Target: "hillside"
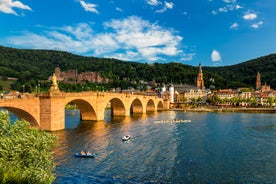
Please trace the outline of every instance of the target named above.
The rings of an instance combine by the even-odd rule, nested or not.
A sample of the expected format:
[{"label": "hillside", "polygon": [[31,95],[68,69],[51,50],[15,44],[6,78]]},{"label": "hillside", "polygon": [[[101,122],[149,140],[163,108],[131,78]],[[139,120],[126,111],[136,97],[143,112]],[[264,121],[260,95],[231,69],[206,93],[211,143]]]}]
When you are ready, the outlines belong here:
[{"label": "hillside", "polygon": [[[49,50],[35,50],[17,49],[0,46],[0,76],[18,78],[18,82],[12,87],[16,89],[21,89],[23,84],[29,83],[31,85],[35,86],[38,80],[47,80],[49,76],[53,74],[55,66],[59,66],[62,71],[76,69],[80,72],[91,71],[100,72],[102,76],[113,80],[115,84],[111,84],[112,88],[118,86],[122,80],[134,81],[139,82],[140,80],[149,81],[155,80],[156,82],[163,83],[168,83],[172,82],[176,84],[179,83],[193,84],[198,71],[198,67],[191,66],[179,63],[172,63],[164,64],[156,63],[152,65],[134,62],[127,62],[113,59],[79,56],[65,52]],[[203,67],[205,86],[208,87],[211,83],[208,79],[214,78],[216,88],[233,88],[245,86],[255,87],[255,81],[258,70],[261,74],[262,82],[266,82],[271,85],[272,88],[276,88],[276,54],[272,54],[267,56],[262,57],[231,66],[219,67]]]},{"label": "hillside", "polygon": [[270,85],[272,89],[276,89],[276,54],[273,54],[262,57],[261,57],[244,62],[235,65],[222,67],[206,67],[205,70],[212,73],[212,74],[216,74],[223,83],[225,83],[225,86],[232,88],[238,87],[244,85],[248,85],[254,87],[255,87],[256,79],[256,75],[258,71],[259,73],[260,71],[262,84],[266,83]]}]

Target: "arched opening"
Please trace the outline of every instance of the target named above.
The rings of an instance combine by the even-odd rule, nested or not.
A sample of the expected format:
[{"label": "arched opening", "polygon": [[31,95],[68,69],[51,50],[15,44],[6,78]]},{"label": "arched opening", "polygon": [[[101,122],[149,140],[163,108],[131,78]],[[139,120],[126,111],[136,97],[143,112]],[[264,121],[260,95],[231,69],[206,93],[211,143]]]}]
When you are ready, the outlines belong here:
[{"label": "arched opening", "polygon": [[138,99],[136,99],[132,102],[130,112],[134,114],[142,114],[143,112],[143,107],[142,102]]},{"label": "arched opening", "polygon": [[110,100],[110,110],[111,116],[124,116],[126,115],[126,111],[125,107],[123,103],[120,99],[116,98],[112,98],[114,99]]},{"label": "arched opening", "polygon": [[163,110],[164,108],[163,104],[160,100],[157,105],[157,110]]},{"label": "arched opening", "polygon": [[155,105],[153,100],[149,100],[146,107],[146,111],[149,112],[155,112]]},{"label": "arched opening", "polygon": [[97,116],[95,111],[93,107],[87,102],[83,100],[78,99],[71,101],[65,105],[65,128],[74,128],[78,126],[81,122],[81,121],[85,121],[87,120],[92,121],[90,120],[95,121],[97,120]]},{"label": "arched opening", "polygon": [[0,110],[5,110],[9,111],[11,122],[13,122],[17,120],[25,120],[29,122],[32,127],[39,127],[39,125],[37,121],[32,115],[25,111],[21,109],[12,107],[1,107],[2,109]]}]

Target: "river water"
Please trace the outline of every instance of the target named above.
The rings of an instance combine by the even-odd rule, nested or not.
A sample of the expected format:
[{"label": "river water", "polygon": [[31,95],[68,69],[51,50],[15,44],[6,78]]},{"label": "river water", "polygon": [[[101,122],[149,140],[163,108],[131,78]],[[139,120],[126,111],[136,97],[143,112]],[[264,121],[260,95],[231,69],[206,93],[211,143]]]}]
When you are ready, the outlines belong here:
[{"label": "river water", "polygon": [[[115,183],[119,184],[156,183],[211,183],[215,184],[230,183],[276,183],[276,114],[230,113],[194,113],[179,111],[169,111],[131,117],[111,119],[107,111],[107,116],[104,122],[79,122],[79,111],[66,111],[66,130],[55,132],[58,137],[58,147],[54,149],[56,168],[55,174],[56,178],[55,183]],[[81,150],[88,150],[96,153],[96,158],[77,158],[73,155]],[[190,119],[191,123],[154,123],[154,121],[164,119]],[[123,135],[131,135],[132,139],[126,142],[121,141]]]}]

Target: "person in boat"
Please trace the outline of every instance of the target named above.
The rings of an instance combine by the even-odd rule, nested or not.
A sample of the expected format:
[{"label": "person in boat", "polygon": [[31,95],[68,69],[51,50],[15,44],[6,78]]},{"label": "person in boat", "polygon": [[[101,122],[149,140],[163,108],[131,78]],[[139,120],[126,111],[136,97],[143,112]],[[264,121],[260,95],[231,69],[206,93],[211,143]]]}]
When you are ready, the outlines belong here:
[{"label": "person in boat", "polygon": [[80,151],[80,155],[85,155],[85,152],[84,151]]},{"label": "person in boat", "polygon": [[88,155],[92,155],[92,152],[88,151],[85,153]]}]

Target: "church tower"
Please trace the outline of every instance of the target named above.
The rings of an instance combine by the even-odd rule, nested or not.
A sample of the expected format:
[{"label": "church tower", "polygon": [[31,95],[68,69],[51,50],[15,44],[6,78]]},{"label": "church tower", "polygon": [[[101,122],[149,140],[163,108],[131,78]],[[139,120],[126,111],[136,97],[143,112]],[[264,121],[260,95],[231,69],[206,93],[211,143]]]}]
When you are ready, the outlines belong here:
[{"label": "church tower", "polygon": [[260,90],[261,88],[261,77],[259,72],[258,71],[256,78],[256,90]]},{"label": "church tower", "polygon": [[201,64],[199,64],[199,71],[197,77],[197,82],[196,80],[197,86],[197,88],[204,90],[205,89],[204,85],[203,74]]}]

